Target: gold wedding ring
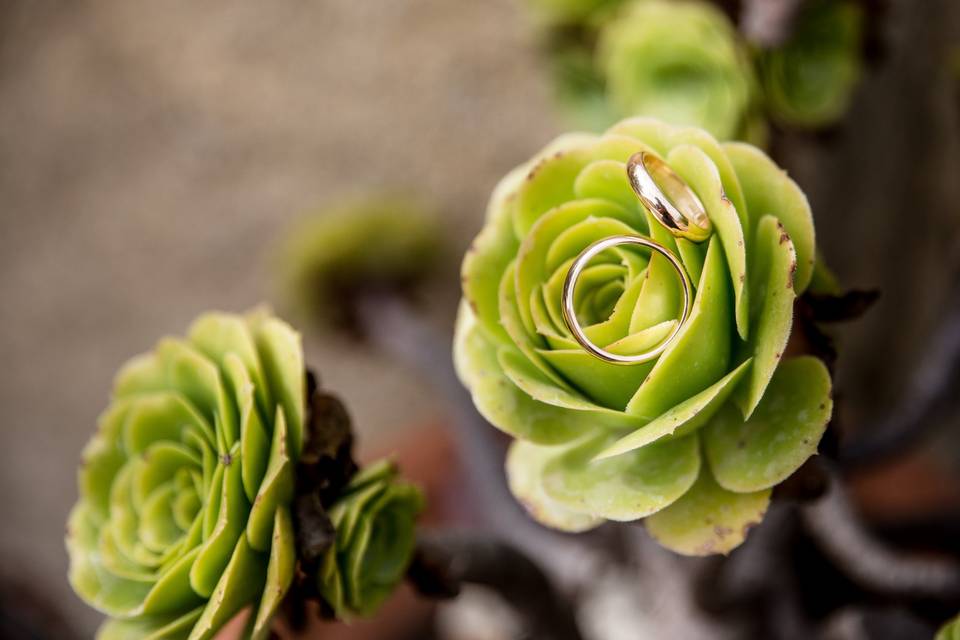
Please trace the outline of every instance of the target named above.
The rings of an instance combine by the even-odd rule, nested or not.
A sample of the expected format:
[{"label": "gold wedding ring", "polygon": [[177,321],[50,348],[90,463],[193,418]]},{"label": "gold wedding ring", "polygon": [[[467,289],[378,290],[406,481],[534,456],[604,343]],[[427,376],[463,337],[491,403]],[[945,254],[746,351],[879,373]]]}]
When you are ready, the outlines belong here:
[{"label": "gold wedding ring", "polygon": [[[591,244],[579,254],[573,262],[564,282],[561,299],[563,318],[574,339],[588,352],[596,357],[611,363],[627,365],[647,362],[658,357],[676,337],[688,318],[690,312],[693,295],[691,282],[680,260],[669,250],[655,241],[640,236],[626,235],[618,235],[604,238]],[[623,355],[615,354],[597,346],[587,337],[576,316],[574,305],[574,293],[577,282],[582,272],[592,258],[606,250],[619,245],[633,245],[645,247],[663,256],[675,270],[682,284],[683,305],[680,319],[669,335],[657,346],[641,354]]]},{"label": "gold wedding ring", "polygon": [[698,242],[708,239],[712,231],[712,224],[700,199],[681,177],[674,172],[661,158],[649,152],[637,152],[628,159],[626,170],[631,187],[641,201],[657,220],[676,237]]}]

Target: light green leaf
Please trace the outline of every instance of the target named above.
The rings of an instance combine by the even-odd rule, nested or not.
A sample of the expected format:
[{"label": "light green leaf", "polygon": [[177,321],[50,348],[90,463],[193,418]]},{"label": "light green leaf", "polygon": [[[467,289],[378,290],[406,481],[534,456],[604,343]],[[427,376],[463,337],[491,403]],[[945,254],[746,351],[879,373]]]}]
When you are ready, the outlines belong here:
[{"label": "light green leaf", "polygon": [[700,463],[697,435],[693,435],[668,442],[656,443],[617,457],[603,460],[594,460],[595,456],[611,442],[610,438],[593,438],[564,450],[556,457],[544,463],[542,483],[547,496],[568,510],[617,521],[630,521],[645,517],[662,509],[682,496],[696,479]]},{"label": "light green leaf", "polygon": [[662,545],[682,555],[703,556],[720,553],[725,555],[743,542],[749,528],[761,522],[769,504],[771,490],[765,490],[752,493],[734,493],[726,490],[716,483],[705,464],[696,482],[684,496],[663,510],[649,517],[645,522],[648,532]]},{"label": "light green leaf", "polygon": [[736,392],[735,399],[745,418],[749,417],[759,403],[787,345],[793,319],[794,288],[795,252],[790,238],[776,219],[769,215],[761,219],[757,229],[754,253],[750,269],[757,276],[750,279],[751,317],[752,331],[748,341],[739,346],[740,357],[753,357],[754,364],[746,381]]},{"label": "light green leaf", "polygon": [[184,614],[178,614],[163,616],[143,616],[127,620],[109,619],[97,630],[96,640],[185,640],[203,611],[203,607],[199,607]]},{"label": "light green leaf", "polygon": [[295,538],[292,520],[289,511],[286,507],[280,507],[276,511],[266,582],[251,634],[251,640],[264,640],[269,636],[271,620],[279,607],[293,580],[296,561]]},{"label": "light green leaf", "polygon": [[293,463],[288,448],[288,436],[284,414],[278,406],[273,437],[267,470],[249,514],[246,529],[246,536],[252,548],[259,551],[265,551],[269,549],[273,523],[278,506],[287,504],[293,499],[294,483]]},{"label": "light green leaf", "polygon": [[648,377],[628,404],[625,412],[650,420],[659,416],[670,408],[705,389],[719,380],[728,370],[733,329],[732,297],[719,239],[713,238],[710,243],[702,277],[689,319],[679,334],[660,357]]},{"label": "light green leaf", "polygon": [[241,536],[209,599],[200,617],[189,635],[189,640],[205,640],[214,636],[218,630],[245,606],[255,601],[262,592],[266,575],[267,559],[250,548],[245,537]]},{"label": "light green leaf", "polygon": [[822,361],[811,356],[803,356],[783,361],[777,369],[762,399],[751,417],[744,421],[739,411],[729,405],[716,415],[704,431],[705,453],[717,482],[728,490],[740,492],[756,491],[774,486],[787,478],[815,453],[832,412],[831,385],[830,375]]},{"label": "light green leaf", "polygon": [[303,445],[306,384],[306,376],[300,335],[287,324],[276,318],[260,314],[253,314],[249,318],[260,360],[269,385],[271,398],[283,407],[289,439],[288,445],[293,459],[298,459]]},{"label": "light green leaf", "polygon": [[474,403],[481,414],[492,424],[506,433],[518,438],[542,444],[555,444],[569,441],[588,431],[593,423],[587,415],[568,411],[535,401],[527,394],[519,389],[503,372],[498,362],[496,349],[480,330],[472,313],[467,306],[461,304],[454,348],[454,359],[458,375],[471,392]]},{"label": "light green leaf", "polygon": [[583,532],[598,526],[603,522],[602,518],[571,510],[552,498],[544,491],[542,480],[544,465],[568,448],[564,446],[541,446],[518,440],[511,443],[506,460],[506,469],[511,492],[535,520],[548,527],[573,533]]},{"label": "light green leaf", "polygon": [[[796,263],[795,287],[798,294],[805,292],[811,278],[815,259],[815,238],[813,220],[809,204],[805,195],[795,182],[762,151],[749,144],[731,142],[723,145],[723,149],[734,167],[740,180],[752,221],[759,221],[764,215],[772,215],[780,221],[793,242],[796,252]],[[747,237],[748,247],[752,239],[748,232]]]},{"label": "light green leaf", "polygon": [[692,145],[684,145],[673,148],[666,161],[687,183],[699,197],[722,243],[735,300],[735,310],[738,333],[742,339],[747,339],[749,316],[747,277],[747,263],[744,230],[749,221],[745,212],[739,212],[725,195],[718,170],[712,161],[702,150]]},{"label": "light green leaf", "polygon": [[646,425],[615,442],[597,455],[597,460],[613,457],[648,445],[665,437],[686,435],[702,427],[724,404],[751,364],[749,359],[712,386],[677,405]]}]

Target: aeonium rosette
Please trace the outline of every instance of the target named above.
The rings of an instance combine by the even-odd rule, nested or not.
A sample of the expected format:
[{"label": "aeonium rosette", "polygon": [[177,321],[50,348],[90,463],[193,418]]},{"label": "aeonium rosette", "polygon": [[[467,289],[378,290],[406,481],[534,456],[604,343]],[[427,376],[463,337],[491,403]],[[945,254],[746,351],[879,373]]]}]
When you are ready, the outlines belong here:
[{"label": "aeonium rosette", "polygon": [[[761,151],[744,143],[719,143],[705,131],[641,118],[624,120],[600,136],[574,134],[562,137],[504,179],[492,195],[485,224],[466,257],[462,269],[464,299],[457,323],[454,354],[457,370],[482,415],[514,439],[506,462],[511,490],[539,522],[561,530],[584,531],[607,520],[630,521],[645,518],[650,533],[665,546],[686,554],[725,553],[742,542],[749,527],[762,519],[773,488],[814,454],[831,413],[830,378],[824,363],[811,356],[783,358],[793,321],[793,299],[807,287],[813,271],[815,250],[812,216],[804,193]],[[631,366],[609,363],[588,353],[573,338],[561,310],[562,287],[571,264],[584,249],[602,237],[637,234],[657,242],[678,257],[695,288],[690,317],[656,360]],[[662,342],[676,327],[682,302],[681,284],[665,256],[618,246],[601,254],[583,270],[573,298],[576,316],[591,341],[612,353],[638,353]],[[702,244],[675,237],[645,209],[632,190],[626,174],[626,160],[641,150],[659,157],[698,195],[712,224],[712,233]]]},{"label": "aeonium rosette", "polygon": [[110,617],[99,633],[101,638],[168,637],[210,638],[231,616],[245,606],[254,605],[252,636],[266,636],[270,619],[292,581],[296,553],[289,504],[293,496],[295,464],[304,441],[305,373],[299,335],[283,322],[262,311],[245,317],[210,313],[194,322],[186,339],[166,338],[151,352],[131,360],[116,376],[112,404],[101,416],[98,430],[85,449],[79,474],[80,500],[71,513],[67,543],[70,556],[70,583],[79,596]]},{"label": "aeonium rosette", "polygon": [[[318,571],[316,556],[325,552],[350,562],[344,582],[348,607],[341,592],[326,603],[337,614],[370,615],[399,583],[411,559],[415,520],[424,500],[415,486],[397,481],[395,466],[379,463],[355,475],[349,419],[339,401],[308,384],[299,335],[285,323],[263,310],[244,315],[207,313],[194,322],[185,338],[163,338],[153,351],[131,360],[116,377],[112,402],[100,418],[98,430],[85,449],[79,476],[80,498],[69,518],[67,543],[71,586],[87,603],[109,616],[97,635],[104,640],[142,638],[210,638],[243,607],[252,611],[242,638],[264,638],[270,634],[270,622],[297,576],[300,594],[326,590],[327,575]],[[339,515],[364,478],[376,486],[375,502],[350,510],[347,520]],[[300,548],[295,531],[308,542]]]}]

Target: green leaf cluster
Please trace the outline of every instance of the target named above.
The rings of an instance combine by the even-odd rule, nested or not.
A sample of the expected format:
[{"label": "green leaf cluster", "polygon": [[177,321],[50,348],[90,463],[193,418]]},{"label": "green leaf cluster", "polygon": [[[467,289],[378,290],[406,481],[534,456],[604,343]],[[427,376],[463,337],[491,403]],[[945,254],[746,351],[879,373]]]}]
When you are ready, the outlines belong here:
[{"label": "green leaf cluster", "polygon": [[758,66],[767,109],[776,121],[789,126],[812,128],[827,126],[839,120],[846,112],[862,72],[861,50],[863,35],[863,11],[861,6],[851,1],[839,0],[817,0],[805,4],[797,19],[791,36],[783,45],[760,53],[758,57]]},{"label": "green leaf cluster", "polygon": [[[783,358],[793,321],[793,301],[811,282],[815,258],[814,226],[807,200],[796,184],[760,150],[743,143],[721,143],[701,129],[675,126],[645,117],[621,121],[602,135],[565,135],[503,179],[492,196],[485,222],[462,266],[463,297],[456,328],[454,356],[458,374],[487,420],[515,439],[506,462],[511,490],[539,522],[562,530],[583,531],[608,520],[629,521],[645,518],[649,532],[664,545],[684,554],[726,553],[743,541],[748,528],[762,519],[773,488],[814,454],[832,411],[830,375],[822,361],[809,356]],[[561,315],[562,283],[574,258],[592,242],[615,233],[648,236],[678,255],[696,288],[691,317],[658,360],[632,367],[607,363],[588,354],[574,341]],[[604,252],[584,270],[573,301],[588,338],[608,350],[629,354],[659,343],[677,323],[682,298],[677,278],[664,258],[620,247]],[[658,155],[697,192],[713,224],[714,234],[702,245],[675,239],[643,208],[628,184],[625,163],[638,150]]]},{"label": "green leaf cluster", "polygon": [[397,468],[391,461],[382,461],[365,468],[355,475],[330,510],[330,517],[336,529],[335,543],[325,554],[320,568],[318,585],[321,594],[339,619],[347,620],[356,616],[365,617],[373,614],[401,581],[411,560],[415,544],[415,521],[424,504],[422,493],[413,485],[397,481]]},{"label": "green leaf cluster", "polygon": [[69,581],[84,601],[109,616],[97,635],[104,640],[140,638],[209,638],[242,607],[253,606],[247,634],[255,638],[267,637],[271,617],[291,584],[296,557],[290,506],[294,489],[294,469],[304,440],[305,374],[300,338],[288,325],[263,310],[244,316],[208,312],[194,322],[185,338],[165,338],[151,351],[128,362],[116,377],[112,401],[100,418],[98,430],[84,450],[78,477],[80,498],[69,517],[67,547],[70,558]]}]

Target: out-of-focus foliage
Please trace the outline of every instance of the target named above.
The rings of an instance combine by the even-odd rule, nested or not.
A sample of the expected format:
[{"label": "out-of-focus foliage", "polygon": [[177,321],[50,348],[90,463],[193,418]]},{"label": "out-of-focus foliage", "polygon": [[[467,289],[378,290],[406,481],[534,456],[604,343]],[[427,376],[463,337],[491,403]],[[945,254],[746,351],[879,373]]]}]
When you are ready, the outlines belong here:
[{"label": "out-of-focus foliage", "polygon": [[307,319],[335,325],[349,324],[352,320],[350,301],[358,295],[374,289],[398,289],[413,284],[430,269],[440,250],[439,229],[435,218],[409,199],[384,195],[342,204],[302,218],[287,231],[279,247],[277,261],[282,296],[286,304]]},{"label": "out-of-focus foliage", "polygon": [[606,83],[606,92],[611,105],[618,117],[637,115],[655,117],[670,123],[696,126],[705,129],[720,140],[742,138],[749,127],[748,119],[755,116],[755,85],[751,63],[733,25],[721,11],[712,5],[698,1],[640,0],[628,6],[601,29],[597,54],[598,66]]},{"label": "out-of-focus foliage", "polygon": [[[465,258],[462,271],[463,296],[453,349],[457,371],[482,415],[514,439],[506,464],[512,491],[536,519],[548,526],[569,531],[585,531],[607,520],[628,521],[644,518],[651,534],[665,546],[685,554],[727,553],[743,541],[748,528],[763,518],[772,490],[814,454],[832,411],[830,376],[823,362],[811,356],[783,358],[793,322],[793,301],[811,282],[815,258],[814,225],[805,195],[765,153],[744,143],[719,143],[704,130],[639,118],[622,121],[601,136],[574,134],[559,138],[529,162],[507,175],[492,195],[485,224]],[[678,255],[696,288],[692,316],[658,360],[633,366],[611,364],[591,356],[574,341],[559,309],[563,282],[575,256],[597,239],[618,234],[646,235]],[[579,319],[591,341],[616,353],[638,352],[658,344],[676,325],[682,298],[676,277],[664,257],[617,248],[604,253],[584,270],[574,302]],[[697,193],[714,225],[713,235],[702,245],[676,239],[645,210],[628,183],[625,161],[640,150],[659,155]]]},{"label": "out-of-focus foliage", "polygon": [[767,107],[773,119],[787,126],[804,127],[820,127],[833,124],[845,114],[862,72],[861,52],[862,48],[863,16],[862,8],[857,3],[841,0],[819,0],[806,4],[797,19],[791,37],[783,46],[758,54],[758,65]]},{"label": "out-of-focus foliage", "polygon": [[546,18],[544,31],[558,105],[575,126],[598,132],[624,116],[652,116],[672,123],[703,127],[721,140],[735,139],[762,145],[767,141],[767,116],[785,127],[814,128],[834,125],[846,112],[862,72],[864,18],[862,6],[850,0],[818,0],[805,4],[785,44],[765,51],[748,47],[725,13],[707,0],[633,0],[614,2],[555,2],[530,0]]}]

